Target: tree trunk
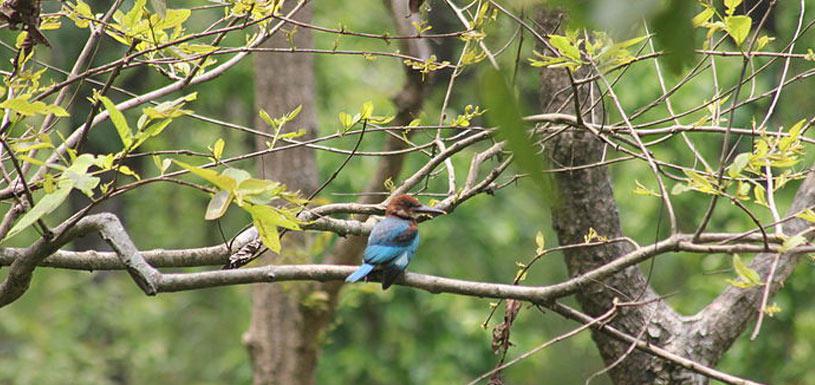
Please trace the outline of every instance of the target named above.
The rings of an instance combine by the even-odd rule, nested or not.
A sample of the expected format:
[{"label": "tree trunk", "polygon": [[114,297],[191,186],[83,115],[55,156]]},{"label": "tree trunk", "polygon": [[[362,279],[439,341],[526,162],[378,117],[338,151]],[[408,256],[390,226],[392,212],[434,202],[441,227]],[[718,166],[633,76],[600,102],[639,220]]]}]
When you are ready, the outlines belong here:
[{"label": "tree trunk", "polygon": [[[321,308],[313,300],[312,284],[297,283],[293,284],[255,285],[252,289],[252,322],[244,338],[249,350],[253,365],[254,384],[311,385],[314,380],[313,375],[318,353],[317,344],[319,339],[314,337],[311,322],[315,318],[313,313]],[[288,125],[288,129],[303,128],[308,130],[307,138],[314,138],[316,126],[313,61],[309,54],[259,54],[254,57],[256,105],[274,117],[281,116],[301,104],[303,109],[296,121]],[[314,151],[304,146],[281,153],[270,154],[259,160],[258,171],[263,177],[284,183],[292,190],[299,190],[307,195],[318,185],[318,175]],[[278,263],[293,263],[292,259],[309,258],[303,251],[306,241],[303,234],[291,233],[284,238],[282,255],[269,254],[263,258]],[[312,48],[312,37],[309,29],[298,29],[294,38],[297,47]],[[265,43],[265,47],[289,47],[282,32]],[[297,20],[310,23],[312,9],[308,6],[297,14]],[[258,137],[255,144],[258,149],[266,148],[267,138]],[[256,119],[256,127],[267,127],[260,119]]]},{"label": "tree trunk", "polygon": [[[637,266],[633,266],[597,284],[585,287],[576,296],[584,312],[598,317],[612,308],[615,298],[621,302],[640,301],[648,304],[622,308],[609,325],[657,346],[664,346],[682,332],[682,320],[669,306],[662,302],[648,284]],[[600,236],[611,239],[623,236],[607,167],[594,167],[559,173],[554,178],[558,201],[552,208],[552,222],[561,245],[583,243],[585,235],[593,228]],[[611,365],[625,355],[624,360],[608,371],[614,383],[630,385],[677,384],[696,384],[705,382],[703,378],[683,370],[676,372],[667,369],[665,362],[640,351],[630,351],[630,344],[622,343],[596,330],[592,336],[606,365]],[[603,142],[587,131],[576,128],[565,132],[547,146],[550,159],[557,168],[586,165],[600,161],[605,148]],[[599,267],[633,250],[633,246],[625,242],[617,242],[601,246],[569,249],[564,251],[566,265],[570,276],[574,277]],[[568,99],[572,94],[568,74],[562,69],[544,69],[541,73],[541,104],[545,111],[562,110],[574,113],[573,101]],[[542,12],[539,18],[543,34],[553,33],[561,22],[563,16],[555,12]],[[582,88],[578,99],[585,105],[587,92]]]}]

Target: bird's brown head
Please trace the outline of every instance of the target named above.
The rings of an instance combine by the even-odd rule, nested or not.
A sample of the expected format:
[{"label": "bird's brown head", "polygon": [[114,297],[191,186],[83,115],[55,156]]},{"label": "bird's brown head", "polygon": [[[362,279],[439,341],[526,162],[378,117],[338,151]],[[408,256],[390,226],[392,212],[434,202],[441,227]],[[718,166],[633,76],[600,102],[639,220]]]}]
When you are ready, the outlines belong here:
[{"label": "bird's brown head", "polygon": [[402,194],[392,198],[389,202],[386,208],[386,215],[394,216],[406,219],[415,219],[416,215],[421,214],[430,214],[434,215],[447,214],[443,210],[437,209],[424,205],[414,197],[406,194]]}]

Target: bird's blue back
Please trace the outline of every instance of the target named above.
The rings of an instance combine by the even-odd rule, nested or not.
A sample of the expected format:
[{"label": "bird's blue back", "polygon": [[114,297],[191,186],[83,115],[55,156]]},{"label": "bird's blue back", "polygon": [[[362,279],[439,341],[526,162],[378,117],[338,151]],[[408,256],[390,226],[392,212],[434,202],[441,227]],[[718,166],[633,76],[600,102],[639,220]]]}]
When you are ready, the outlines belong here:
[{"label": "bird's blue back", "polygon": [[367,246],[364,252],[363,258],[364,262],[372,265],[385,265],[389,267],[393,267],[401,271],[405,269],[419,245],[419,239],[418,230],[415,222],[397,217],[393,216],[388,216],[375,225],[369,237]]}]

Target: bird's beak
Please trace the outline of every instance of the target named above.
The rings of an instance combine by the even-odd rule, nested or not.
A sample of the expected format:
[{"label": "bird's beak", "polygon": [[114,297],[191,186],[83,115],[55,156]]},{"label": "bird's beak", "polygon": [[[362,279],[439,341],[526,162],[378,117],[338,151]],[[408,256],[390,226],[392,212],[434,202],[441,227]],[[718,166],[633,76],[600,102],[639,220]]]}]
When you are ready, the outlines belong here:
[{"label": "bird's beak", "polygon": [[414,211],[418,213],[421,213],[433,215],[442,215],[447,214],[444,210],[438,209],[424,205],[421,206],[414,209]]}]

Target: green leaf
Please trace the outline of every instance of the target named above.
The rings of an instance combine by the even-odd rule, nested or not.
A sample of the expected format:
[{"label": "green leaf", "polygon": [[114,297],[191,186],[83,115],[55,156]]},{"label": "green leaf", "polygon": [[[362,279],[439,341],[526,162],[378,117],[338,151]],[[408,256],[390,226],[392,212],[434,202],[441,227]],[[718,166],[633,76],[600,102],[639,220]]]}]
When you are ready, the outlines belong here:
[{"label": "green leaf", "polygon": [[637,195],[660,197],[661,195],[654,191],[641,184],[638,180],[635,180],[636,187],[635,188],[633,192]]},{"label": "green leaf", "polygon": [[553,34],[548,35],[550,44],[560,52],[564,56],[575,61],[580,61],[580,52],[578,48],[565,36]]},{"label": "green leaf", "polygon": [[546,167],[543,158],[537,154],[537,150],[529,138],[528,128],[523,119],[516,98],[509,88],[502,74],[494,69],[487,69],[481,76],[480,90],[482,103],[488,110],[486,115],[491,125],[498,126],[498,136],[502,139],[507,141],[507,147],[513,152],[515,164],[530,176],[528,177],[543,191],[545,203],[556,204],[557,198],[550,186],[544,178],[543,171]]},{"label": "green leaf", "polygon": [[252,216],[253,224],[257,230],[261,238],[263,244],[272,251],[276,253],[279,253],[281,249],[281,245],[279,237],[279,233],[274,218],[278,215],[275,213],[269,213],[268,209],[272,208],[268,206],[249,206],[245,208],[250,214]]},{"label": "green leaf", "polygon": [[726,8],[726,11],[725,11],[727,15],[733,15],[736,9],[737,6],[741,4],[743,0],[724,0],[724,4]]},{"label": "green leaf", "polygon": [[210,169],[206,169],[190,165],[180,161],[174,160],[177,165],[206,180],[222,190],[233,191],[238,184],[234,178],[218,174],[216,171]]},{"label": "green leaf", "polygon": [[265,123],[271,127],[276,127],[276,124],[274,120],[265,110],[261,109],[259,112],[259,116]]},{"label": "green leaf", "polygon": [[63,182],[62,186],[58,187],[53,193],[44,195],[34,206],[31,210],[24,214],[15,224],[8,233],[4,240],[6,240],[18,234],[41,218],[57,209],[66,199],[72,189],[71,185]]},{"label": "green leaf", "polygon": [[765,35],[761,35],[757,40],[755,49],[760,51],[761,50],[766,47],[768,43],[776,39]]},{"label": "green leaf", "polygon": [[297,107],[287,114],[286,119],[287,121],[291,121],[295,119],[299,114],[302,110],[302,105],[298,105]]},{"label": "green leaf", "polygon": [[67,12],[67,16],[75,23],[78,28],[87,28],[90,24],[90,19],[94,18],[92,11],[88,4],[87,4],[81,0],[77,0],[74,5],[72,10]]},{"label": "green leaf", "polygon": [[685,192],[693,190],[687,184],[681,183],[676,183],[671,190],[671,194],[674,195],[679,195]]},{"label": "green leaf", "polygon": [[737,178],[742,176],[742,172],[749,162],[751,154],[749,153],[742,153],[737,155],[733,162],[728,168],[728,175],[733,178]]},{"label": "green leaf", "polygon": [[66,117],[70,115],[66,110],[59,106],[55,105],[48,105],[40,101],[30,102],[27,100],[31,97],[28,95],[21,96],[6,100],[0,103],[0,108],[5,109],[9,109],[23,116],[45,115],[52,114],[58,117]]},{"label": "green leaf", "polygon": [[796,123],[790,128],[788,133],[789,135],[781,138],[778,143],[779,150],[785,152],[789,150],[799,139],[801,130],[806,122],[806,119],[802,119]]},{"label": "green leaf", "polygon": [[125,175],[130,176],[136,179],[137,180],[141,180],[140,176],[134,171],[132,169],[125,165],[119,165],[116,169],[119,173]]},{"label": "green leaf", "polygon": [[815,223],[815,213],[812,209],[808,209],[796,215],[796,217],[800,218],[812,223]]},{"label": "green leaf", "polygon": [[802,234],[798,234],[793,236],[786,239],[785,240],[780,249],[781,252],[785,252],[807,242],[806,238]]},{"label": "green leaf", "polygon": [[713,15],[715,14],[715,10],[711,7],[703,3],[704,8],[705,9],[692,18],[691,22],[694,27],[698,27],[708,22]]},{"label": "green leaf", "polygon": [[343,128],[346,130],[350,129],[358,120],[355,116],[351,116],[351,115],[345,112],[340,112],[338,115],[339,120]]},{"label": "green leaf", "polygon": [[537,246],[536,253],[538,254],[542,254],[545,250],[545,241],[544,234],[540,231],[538,231],[535,238],[536,248]]},{"label": "green leaf", "polygon": [[368,101],[364,102],[360,111],[360,119],[367,119],[371,117],[373,113],[374,109],[374,106],[372,101]]},{"label": "green leaf", "polygon": [[738,254],[734,254],[732,259],[732,263],[735,271],[740,281],[748,285],[747,287],[758,286],[763,284],[759,275],[756,271],[748,267],[741,259]]},{"label": "green leaf", "polygon": [[232,194],[227,191],[221,190],[212,196],[212,197],[207,207],[205,215],[205,220],[212,220],[217,219],[223,216],[226,212],[232,199]]},{"label": "green leaf", "polygon": [[221,176],[231,178],[234,182],[236,187],[245,181],[251,179],[251,174],[244,170],[235,168],[226,168],[221,174]]},{"label": "green leaf", "polygon": [[754,191],[755,203],[756,203],[763,206],[768,207],[768,204],[766,200],[766,190],[762,185],[758,184],[754,187],[753,193]]},{"label": "green leaf", "polygon": [[702,175],[694,171],[690,170],[682,170],[690,179],[688,185],[693,189],[700,192],[708,194],[718,194],[719,192],[715,187],[713,183],[709,179]]},{"label": "green leaf", "polygon": [[285,191],[285,186],[277,182],[263,179],[250,178],[241,182],[234,192],[236,199],[238,205],[242,205],[245,198],[254,204],[267,204],[276,198],[281,192]]},{"label": "green leaf", "polygon": [[156,23],[154,28],[163,30],[166,29],[172,29],[176,28],[181,27],[186,20],[191,16],[191,9],[169,9],[164,16],[158,17],[151,17],[151,20],[159,21]]},{"label": "green leaf", "polygon": [[218,138],[214,144],[213,143],[212,150],[213,156],[216,160],[220,160],[224,150],[225,144],[224,140],[222,138]]},{"label": "green leaf", "polygon": [[150,0],[150,4],[153,11],[161,17],[164,18],[166,14],[167,8],[166,0]]},{"label": "green leaf", "polygon": [[115,127],[125,149],[128,149],[133,143],[133,136],[132,131],[127,122],[122,112],[118,110],[113,102],[105,96],[99,95],[98,97],[101,101],[108,112],[111,120]]},{"label": "green leaf", "polygon": [[740,46],[748,36],[751,28],[752,20],[749,16],[743,15],[737,16],[729,16],[725,17],[724,21],[727,33],[733,38],[737,46]]}]

